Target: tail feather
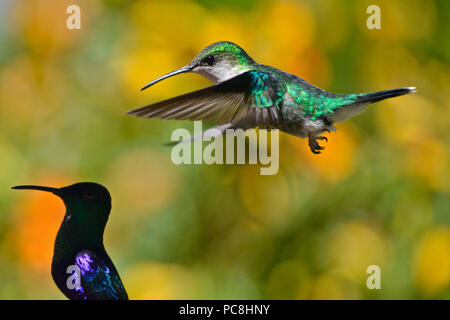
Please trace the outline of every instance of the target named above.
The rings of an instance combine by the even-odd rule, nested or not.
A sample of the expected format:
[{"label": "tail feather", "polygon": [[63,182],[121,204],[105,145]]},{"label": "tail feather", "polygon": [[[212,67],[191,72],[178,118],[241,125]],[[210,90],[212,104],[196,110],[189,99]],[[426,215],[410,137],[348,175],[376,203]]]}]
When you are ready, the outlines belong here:
[{"label": "tail feather", "polygon": [[403,87],[405,88],[400,88],[396,89],[380,91],[372,93],[365,94],[357,98],[357,103],[366,103],[364,102],[372,103],[380,101],[389,98],[391,98],[411,93],[413,93],[417,92],[416,88],[414,87]]}]

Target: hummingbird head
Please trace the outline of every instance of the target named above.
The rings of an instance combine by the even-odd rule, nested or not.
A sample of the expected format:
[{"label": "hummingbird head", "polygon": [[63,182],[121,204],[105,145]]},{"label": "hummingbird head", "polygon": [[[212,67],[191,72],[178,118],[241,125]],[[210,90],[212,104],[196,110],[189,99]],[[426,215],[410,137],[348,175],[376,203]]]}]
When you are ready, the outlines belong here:
[{"label": "hummingbird head", "polygon": [[212,44],[205,48],[186,66],[171,72],[152,81],[142,88],[141,91],[162,80],[181,73],[191,72],[200,74],[204,76],[215,83],[219,83],[234,77],[244,72],[251,70],[255,62],[241,47],[234,43],[226,41],[221,41]]},{"label": "hummingbird head", "polygon": [[101,238],[111,209],[111,198],[107,189],[100,184],[87,182],[83,182],[60,188],[56,188],[32,185],[24,185],[12,187],[14,189],[21,189],[38,190],[53,193],[62,199],[66,207],[66,212],[63,223],[72,225],[80,237],[95,239]]}]

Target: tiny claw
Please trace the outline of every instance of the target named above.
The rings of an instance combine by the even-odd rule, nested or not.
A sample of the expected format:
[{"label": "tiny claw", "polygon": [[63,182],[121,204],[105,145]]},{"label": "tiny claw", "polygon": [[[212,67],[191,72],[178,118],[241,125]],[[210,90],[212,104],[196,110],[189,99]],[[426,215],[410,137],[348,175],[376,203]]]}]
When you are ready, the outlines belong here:
[{"label": "tiny claw", "polygon": [[329,129],[325,128],[322,130],[325,131],[329,133],[331,133],[331,131]]},{"label": "tiny claw", "polygon": [[309,146],[313,154],[319,154],[321,153],[320,150],[324,150],[326,148],[320,145],[319,146],[318,140],[325,140],[326,142],[328,141],[326,137],[320,136],[314,136],[310,135],[309,138]]}]

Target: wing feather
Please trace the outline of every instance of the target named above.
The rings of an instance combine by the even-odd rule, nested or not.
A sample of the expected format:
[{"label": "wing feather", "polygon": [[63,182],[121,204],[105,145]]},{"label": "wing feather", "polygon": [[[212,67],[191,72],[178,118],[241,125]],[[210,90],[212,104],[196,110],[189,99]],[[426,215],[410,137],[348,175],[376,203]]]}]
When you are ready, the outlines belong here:
[{"label": "wing feather", "polygon": [[254,126],[261,125],[270,126],[278,122],[280,118],[280,107],[285,90],[278,79],[271,73],[260,71],[249,71],[223,82],[212,86],[133,110],[127,113],[140,117],[155,118],[166,120],[200,120],[220,124],[231,124],[245,123]]}]

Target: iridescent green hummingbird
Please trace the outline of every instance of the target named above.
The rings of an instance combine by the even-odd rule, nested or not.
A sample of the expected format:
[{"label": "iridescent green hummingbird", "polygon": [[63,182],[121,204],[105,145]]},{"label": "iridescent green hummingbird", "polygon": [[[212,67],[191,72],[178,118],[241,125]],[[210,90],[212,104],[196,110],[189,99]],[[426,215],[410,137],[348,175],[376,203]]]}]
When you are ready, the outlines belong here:
[{"label": "iridescent green hummingbird", "polygon": [[321,135],[325,132],[336,131],[333,123],[342,122],[363,112],[371,103],[406,94],[416,92],[415,87],[407,87],[370,93],[352,94],[339,94],[328,92],[312,85],[298,77],[270,66],[258,64],[239,46],[231,42],[221,41],[212,44],[205,48],[186,66],[160,77],[146,85],[141,91],[162,80],[175,75],[188,72],[199,73],[215,83],[215,85],[127,112],[140,117],[183,120],[200,120],[216,124],[216,136],[222,134],[228,129],[247,129],[256,127],[280,130],[297,137],[308,138],[311,151],[316,154],[325,148],[319,145],[318,140],[328,140]]},{"label": "iridescent green hummingbird", "polygon": [[109,215],[111,207],[111,198],[107,189],[100,184],[86,182],[78,183],[62,188],[55,188],[31,185],[14,186],[13,189],[27,189],[44,191],[53,193],[62,199],[66,207],[66,213],[57,234],[54,246],[54,251],[51,269],[52,276],[57,286],[68,299],[75,300],[120,300],[129,299],[116,269],[105,249],[103,243],[103,234]]}]

